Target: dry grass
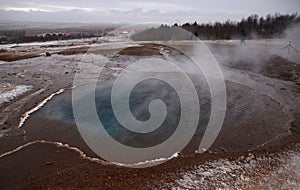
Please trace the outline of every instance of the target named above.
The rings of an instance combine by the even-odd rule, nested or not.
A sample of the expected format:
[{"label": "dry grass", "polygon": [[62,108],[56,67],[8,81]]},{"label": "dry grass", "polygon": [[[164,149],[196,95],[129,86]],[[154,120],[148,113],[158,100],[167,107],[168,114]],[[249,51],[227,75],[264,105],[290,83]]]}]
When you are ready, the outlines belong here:
[{"label": "dry grass", "polygon": [[66,49],[62,51],[56,53],[56,54],[61,55],[70,55],[79,54],[83,54],[87,53],[87,52],[90,47],[81,47],[79,48],[74,48]]},{"label": "dry grass", "polygon": [[4,50],[6,51],[1,51],[0,54],[0,59],[1,61],[5,61],[10,62],[19,60],[28,59],[36,57],[40,56],[38,55],[40,54],[32,53],[22,53],[15,51],[11,50],[13,51]]},{"label": "dry grass", "polygon": [[135,47],[129,47],[124,49],[119,52],[120,55],[124,55],[139,56],[148,56],[161,55],[160,50],[162,48],[166,49],[165,50],[171,51],[173,50],[169,47],[164,45],[152,43],[148,43],[146,44],[141,44],[141,46]]}]

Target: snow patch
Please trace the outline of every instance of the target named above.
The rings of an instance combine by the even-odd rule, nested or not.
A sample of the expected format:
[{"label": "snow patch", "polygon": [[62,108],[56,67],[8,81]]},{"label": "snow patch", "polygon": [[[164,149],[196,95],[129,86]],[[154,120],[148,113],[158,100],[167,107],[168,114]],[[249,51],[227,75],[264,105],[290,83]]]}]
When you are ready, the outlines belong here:
[{"label": "snow patch", "polygon": [[166,58],[169,57],[169,51],[165,50],[164,48],[160,48],[159,52],[162,56]]},{"label": "snow patch", "polygon": [[5,102],[8,102],[12,100],[16,97],[23,94],[24,93],[32,89],[32,86],[26,85],[13,86],[13,85],[8,84],[6,85],[1,85],[0,88],[0,105]]}]

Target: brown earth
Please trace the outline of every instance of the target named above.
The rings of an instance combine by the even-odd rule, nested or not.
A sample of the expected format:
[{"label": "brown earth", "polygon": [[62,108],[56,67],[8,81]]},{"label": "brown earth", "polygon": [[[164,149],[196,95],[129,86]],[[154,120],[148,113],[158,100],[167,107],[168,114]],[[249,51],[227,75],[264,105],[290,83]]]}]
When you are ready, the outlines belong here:
[{"label": "brown earth", "polygon": [[[222,130],[222,134],[210,151],[203,154],[182,154],[177,158],[171,160],[163,164],[150,168],[136,169],[96,163],[83,158],[78,152],[49,143],[38,142],[9,155],[0,158],[0,176],[1,180],[0,185],[0,189],[145,189],[160,188],[160,184],[175,180],[181,170],[190,169],[197,165],[209,160],[215,160],[221,158],[235,159],[240,156],[249,154],[248,150],[239,152],[229,151],[221,147],[225,137],[230,136],[233,131],[227,128]],[[69,126],[68,124],[44,120],[40,118],[31,118],[22,129],[16,129],[20,116],[50,94],[62,88],[70,88],[71,86],[76,66],[71,64],[67,69],[64,65],[51,65],[56,72],[51,73],[42,65],[38,65],[31,63],[21,68],[17,64],[9,65],[5,65],[0,69],[1,83],[8,82],[15,84],[29,84],[34,86],[33,90],[17,98],[12,102],[1,106],[1,116],[8,115],[8,119],[3,122],[0,127],[5,130],[10,129],[3,138],[0,138],[0,154],[11,150],[21,145],[37,140],[60,141],[78,147],[92,157],[97,157],[87,146],[82,140],[75,127]],[[300,121],[297,119],[300,114],[300,109],[294,108],[292,111],[294,119],[293,123],[294,129],[293,133],[281,137],[264,147],[250,151],[252,153],[256,155],[267,155],[271,153],[278,152],[291,148],[294,144],[300,142]],[[269,60],[263,70],[259,71],[263,75],[281,80],[294,82],[296,79],[291,75],[286,74],[296,70],[299,74],[299,67],[288,61],[278,57]],[[123,49],[119,54],[124,55],[147,56],[160,55],[159,50],[164,45],[144,44],[142,47],[132,47]],[[87,48],[71,48],[58,53],[62,55],[70,55],[87,52]],[[30,98],[30,101],[24,99],[37,90],[42,88],[46,88],[43,92]],[[235,131],[243,142],[243,135],[247,134],[248,126],[243,130]],[[300,89],[298,84],[296,84],[286,89],[298,93]],[[22,71],[23,68],[31,70],[21,78],[16,75]],[[239,64],[234,66],[237,69],[247,69],[247,67],[240,67]],[[3,54],[8,52],[0,52],[0,61]],[[18,56],[13,55],[14,59],[19,60]],[[251,141],[251,137],[245,136],[247,140]],[[191,143],[190,146],[196,146]],[[24,135],[23,130],[27,133]],[[171,51],[165,47],[166,50]]]}]

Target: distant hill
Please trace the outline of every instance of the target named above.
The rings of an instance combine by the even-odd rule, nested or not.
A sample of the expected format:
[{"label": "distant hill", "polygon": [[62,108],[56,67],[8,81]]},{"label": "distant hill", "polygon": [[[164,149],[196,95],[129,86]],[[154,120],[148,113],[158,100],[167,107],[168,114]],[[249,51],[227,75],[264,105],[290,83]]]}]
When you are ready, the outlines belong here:
[{"label": "distant hill", "polygon": [[119,28],[125,24],[118,24],[84,23],[54,23],[48,22],[50,23],[42,22],[20,22],[14,21],[0,20],[0,44],[32,42],[58,40],[63,40],[80,38],[95,37],[103,36],[107,30],[112,30],[115,28]]},{"label": "distant hill", "polygon": [[[138,41],[145,40],[162,40],[166,41],[173,40],[184,40],[191,39],[190,33],[204,40],[231,39],[238,39],[243,34],[247,39],[266,38],[280,38],[284,36],[285,30],[295,24],[300,23],[300,17],[296,13],[292,14],[282,15],[278,13],[273,15],[269,14],[265,17],[260,17],[257,15],[252,15],[247,18],[242,20],[238,22],[234,22],[229,20],[223,23],[219,22],[212,23],[208,24],[199,24],[196,22],[192,23],[194,24],[186,23],[180,26],[177,24],[172,25],[174,26],[162,25],[158,28],[154,28],[148,29],[140,33],[133,35],[131,38]],[[180,29],[185,29],[186,33]]]}]

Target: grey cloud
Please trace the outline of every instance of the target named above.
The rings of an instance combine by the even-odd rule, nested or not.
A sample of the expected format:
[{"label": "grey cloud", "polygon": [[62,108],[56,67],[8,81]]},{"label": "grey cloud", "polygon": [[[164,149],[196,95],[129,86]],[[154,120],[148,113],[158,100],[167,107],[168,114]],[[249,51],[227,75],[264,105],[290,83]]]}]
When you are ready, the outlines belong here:
[{"label": "grey cloud", "polygon": [[[8,1],[0,0],[0,19],[5,20],[32,21],[65,22],[144,22],[164,22],[171,23],[178,22],[180,23],[190,21],[207,22],[219,20],[222,21],[229,19],[234,20],[238,20],[251,14],[258,14],[263,16],[269,13],[281,12],[282,13],[290,13],[299,12],[300,0],[255,0],[249,1],[233,0],[229,1],[213,0],[208,1],[204,0],[164,0],[163,2],[160,0],[112,0],[108,1],[98,0],[67,0],[63,1],[59,0],[18,0]],[[30,8],[36,11],[29,11]]]}]

